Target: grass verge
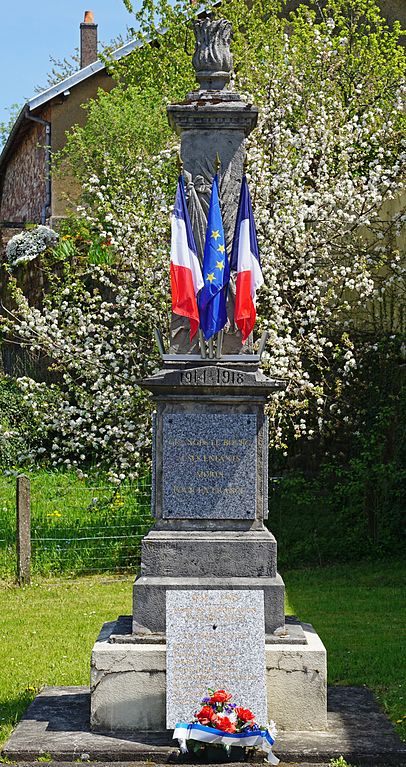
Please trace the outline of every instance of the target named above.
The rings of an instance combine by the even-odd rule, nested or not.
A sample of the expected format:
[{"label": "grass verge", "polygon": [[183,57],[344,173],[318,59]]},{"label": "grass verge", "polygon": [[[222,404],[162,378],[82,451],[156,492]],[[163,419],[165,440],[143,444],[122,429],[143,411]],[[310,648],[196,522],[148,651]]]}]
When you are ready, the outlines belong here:
[{"label": "grass verge", "polygon": [[327,648],[328,678],[330,684],[366,686],[373,690],[382,706],[396,726],[400,736],[406,741],[406,670],[404,648],[406,561],[396,559],[373,562],[349,563],[329,567],[293,570],[283,573],[291,611],[304,621],[312,623]]},{"label": "grass verge", "polygon": [[[391,561],[288,571],[283,573],[287,588],[287,611],[314,625],[326,645],[328,656],[329,683],[366,685],[374,691],[401,735],[406,739],[406,677],[401,635],[405,612],[403,595],[406,578],[406,564],[398,560]],[[39,579],[30,587],[19,588],[7,583],[0,584],[0,745],[4,742],[30,701],[43,685],[71,685],[88,684],[91,649],[103,622],[131,612],[131,576],[119,578],[99,575],[79,578]]]},{"label": "grass verge", "polygon": [[29,587],[20,588],[3,583],[0,587],[0,746],[8,736],[29,703],[44,685],[80,685],[89,683],[90,671],[90,653],[103,622],[114,619],[120,614],[130,614],[132,610],[131,600],[133,575],[120,578],[98,575],[80,578],[71,578],[39,580]]}]

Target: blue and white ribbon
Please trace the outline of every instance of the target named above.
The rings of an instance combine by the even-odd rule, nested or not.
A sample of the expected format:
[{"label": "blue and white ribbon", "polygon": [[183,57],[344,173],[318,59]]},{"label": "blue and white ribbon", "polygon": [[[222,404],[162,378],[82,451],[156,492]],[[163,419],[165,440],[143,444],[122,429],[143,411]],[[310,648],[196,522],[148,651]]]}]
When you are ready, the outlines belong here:
[{"label": "blue and white ribbon", "polygon": [[212,744],[221,744],[228,748],[232,746],[247,747],[258,747],[267,753],[267,762],[275,766],[279,763],[279,759],[273,754],[272,747],[275,741],[276,733],[275,725],[272,721],[267,729],[250,730],[239,733],[226,733],[221,730],[196,723],[187,724],[189,723],[178,722],[175,727],[174,731],[173,738],[178,740],[180,749],[182,753],[188,753],[187,742],[190,739]]}]

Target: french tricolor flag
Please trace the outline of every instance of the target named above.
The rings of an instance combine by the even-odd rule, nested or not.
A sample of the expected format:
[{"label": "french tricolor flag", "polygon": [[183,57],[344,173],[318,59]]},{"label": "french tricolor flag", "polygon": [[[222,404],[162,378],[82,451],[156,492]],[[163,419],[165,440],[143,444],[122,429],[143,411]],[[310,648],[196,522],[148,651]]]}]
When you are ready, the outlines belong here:
[{"label": "french tricolor flag", "polygon": [[231,269],[237,272],[236,294],[234,320],[241,332],[243,342],[248,338],[254,326],[256,318],[256,291],[264,283],[260,262],[255,225],[253,215],[251,201],[246,177],[244,174],[242,182],[230,263]]},{"label": "french tricolor flag", "polygon": [[171,251],[170,268],[172,299],[172,311],[176,314],[190,318],[190,340],[195,336],[199,326],[199,315],[196,297],[198,292],[204,285],[196,246],[186,202],[183,177],[179,176],[171,225]]}]

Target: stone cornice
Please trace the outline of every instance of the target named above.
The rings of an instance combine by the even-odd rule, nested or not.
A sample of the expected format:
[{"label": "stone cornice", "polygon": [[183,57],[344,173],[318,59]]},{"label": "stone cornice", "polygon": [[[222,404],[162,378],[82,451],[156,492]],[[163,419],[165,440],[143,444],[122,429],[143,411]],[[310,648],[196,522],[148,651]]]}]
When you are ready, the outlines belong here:
[{"label": "stone cornice", "polygon": [[178,104],[172,104],[167,107],[168,120],[171,126],[178,134],[190,130],[242,130],[246,136],[255,128],[258,117],[258,108],[240,101],[210,101],[203,99]]}]

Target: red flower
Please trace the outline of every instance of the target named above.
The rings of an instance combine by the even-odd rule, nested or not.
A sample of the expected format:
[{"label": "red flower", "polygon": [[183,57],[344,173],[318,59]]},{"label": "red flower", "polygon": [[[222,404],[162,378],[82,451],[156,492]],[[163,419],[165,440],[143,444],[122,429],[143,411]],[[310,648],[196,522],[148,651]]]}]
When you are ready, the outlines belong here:
[{"label": "red flower", "polygon": [[216,724],[217,729],[229,733],[235,733],[236,731],[236,727],[235,723],[230,720],[227,716],[222,716],[224,717],[219,717]]},{"label": "red flower", "polygon": [[218,690],[211,696],[209,702],[210,704],[217,703],[225,703],[231,700],[232,699],[232,695],[224,690]]},{"label": "red flower", "polygon": [[214,725],[214,720],[217,720],[217,716],[211,707],[207,705],[202,707],[202,709],[196,714],[196,718],[197,718],[200,724],[207,726],[213,723]]},{"label": "red flower", "polygon": [[254,723],[255,721],[255,717],[253,713],[248,709],[245,709],[241,707],[237,707],[235,710],[236,715],[238,719],[245,723]]}]

